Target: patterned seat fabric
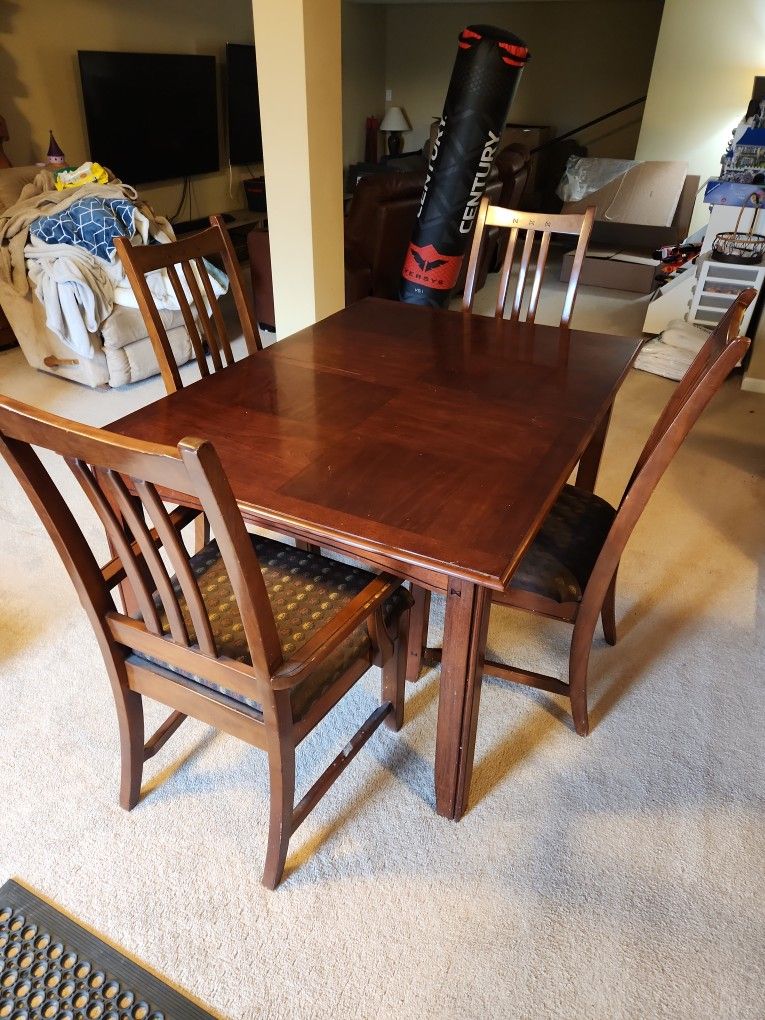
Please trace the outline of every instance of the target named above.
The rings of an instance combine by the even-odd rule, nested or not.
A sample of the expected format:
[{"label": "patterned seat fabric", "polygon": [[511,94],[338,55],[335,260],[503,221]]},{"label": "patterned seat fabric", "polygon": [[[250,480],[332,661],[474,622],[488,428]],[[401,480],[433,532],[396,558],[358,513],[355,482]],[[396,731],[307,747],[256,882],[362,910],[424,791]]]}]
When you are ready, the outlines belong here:
[{"label": "patterned seat fabric", "polygon": [[[366,571],[259,536],[251,535],[271,604],[284,657],[288,659],[323,625],[333,617],[374,579],[374,575]],[[251,659],[231,583],[216,542],[212,542],[190,559],[208,613],[219,654],[251,665]],[[325,659],[309,677],[292,691],[293,716],[300,719],[320,695],[358,658],[371,658],[371,645],[366,624],[362,624],[347,640]],[[253,700],[223,687],[202,676],[192,674],[143,653],[136,654],[259,711],[262,707]],[[410,606],[411,599],[406,589],[400,588],[389,597],[384,606],[385,621],[391,622]],[[178,582],[173,580],[188,631],[193,641],[193,627]]]},{"label": "patterned seat fabric", "polygon": [[557,602],[581,602],[583,592],[616,514],[615,510],[608,502],[588,491],[567,484],[548,514],[538,534],[522,559],[510,583],[510,588],[519,588],[551,599]]}]

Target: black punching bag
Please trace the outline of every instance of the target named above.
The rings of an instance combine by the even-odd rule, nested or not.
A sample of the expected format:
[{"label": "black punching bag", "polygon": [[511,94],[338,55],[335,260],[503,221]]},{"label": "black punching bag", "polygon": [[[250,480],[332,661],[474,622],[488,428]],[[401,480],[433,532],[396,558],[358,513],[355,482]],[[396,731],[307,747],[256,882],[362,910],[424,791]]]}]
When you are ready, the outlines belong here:
[{"label": "black punching bag", "polygon": [[460,33],[458,50],[436,139],[432,151],[417,220],[402,271],[400,294],[402,302],[445,307],[458,277],[468,240],[521,71],[529,56],[527,46],[513,34],[492,26],[469,26]]}]

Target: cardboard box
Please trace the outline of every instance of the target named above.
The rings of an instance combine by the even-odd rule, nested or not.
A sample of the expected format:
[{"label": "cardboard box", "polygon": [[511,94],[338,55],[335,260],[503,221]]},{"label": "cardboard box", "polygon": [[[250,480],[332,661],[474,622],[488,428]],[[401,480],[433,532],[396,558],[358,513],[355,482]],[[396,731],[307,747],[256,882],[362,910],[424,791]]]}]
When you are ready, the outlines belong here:
[{"label": "cardboard box", "polygon": [[676,161],[646,161],[637,164],[612,181],[576,202],[564,204],[563,212],[582,212],[589,206],[596,206],[596,220],[622,224],[638,224],[657,227],[669,227],[672,223],[683,188],[687,173],[687,163]]},{"label": "cardboard box", "polygon": [[[661,264],[658,260],[645,256],[639,252],[599,248],[590,248],[584,260],[579,281],[581,285],[593,286],[646,293],[653,291],[657,287],[656,275]],[[575,252],[571,251],[565,254],[562,261],[560,280],[567,283],[570,278]]]},{"label": "cardboard box", "polygon": [[[635,175],[629,187],[629,196],[619,197],[620,187],[623,191],[624,175],[581,200],[563,205],[562,212],[584,212],[589,205],[596,205],[596,217],[591,242],[620,249],[643,249],[646,254],[665,245],[681,243],[687,236],[700,180],[698,175],[685,176],[677,193],[677,175],[688,164],[678,163],[647,163],[637,165],[630,173],[634,173],[642,166],[673,167],[672,171],[651,171],[646,177]],[[637,188],[641,180],[645,185],[647,193],[663,192],[659,211],[650,214],[651,223],[634,218],[640,216],[650,203],[638,195]],[[669,226],[655,225],[656,219],[665,224],[669,215]],[[674,199],[675,204],[670,215],[668,211]],[[615,218],[617,212],[620,218],[618,222]]]}]

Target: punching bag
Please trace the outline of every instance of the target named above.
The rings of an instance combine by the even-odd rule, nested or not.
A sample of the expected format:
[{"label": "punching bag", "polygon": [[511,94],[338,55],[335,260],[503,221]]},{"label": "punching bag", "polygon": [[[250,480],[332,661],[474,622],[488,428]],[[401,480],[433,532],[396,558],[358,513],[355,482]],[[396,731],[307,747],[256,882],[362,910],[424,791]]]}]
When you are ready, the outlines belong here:
[{"label": "punching bag", "polygon": [[431,154],[416,224],[403,266],[400,294],[402,302],[445,307],[458,277],[468,240],[522,69],[529,57],[527,46],[516,36],[502,29],[488,26],[468,26],[459,35],[459,46],[440,123]]}]

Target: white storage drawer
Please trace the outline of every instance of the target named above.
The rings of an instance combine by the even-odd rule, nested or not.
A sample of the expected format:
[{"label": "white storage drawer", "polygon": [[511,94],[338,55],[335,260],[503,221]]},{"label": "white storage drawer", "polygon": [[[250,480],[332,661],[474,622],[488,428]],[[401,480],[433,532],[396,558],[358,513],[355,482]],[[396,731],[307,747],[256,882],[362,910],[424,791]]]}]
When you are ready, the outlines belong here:
[{"label": "white storage drawer", "polygon": [[[747,266],[714,261],[707,256],[701,260],[688,314],[688,321],[703,326],[714,327],[740,291],[748,287],[753,287],[759,291],[765,282],[765,266]],[[746,311],[742,324],[742,332],[746,331],[754,309],[754,302]]]}]

